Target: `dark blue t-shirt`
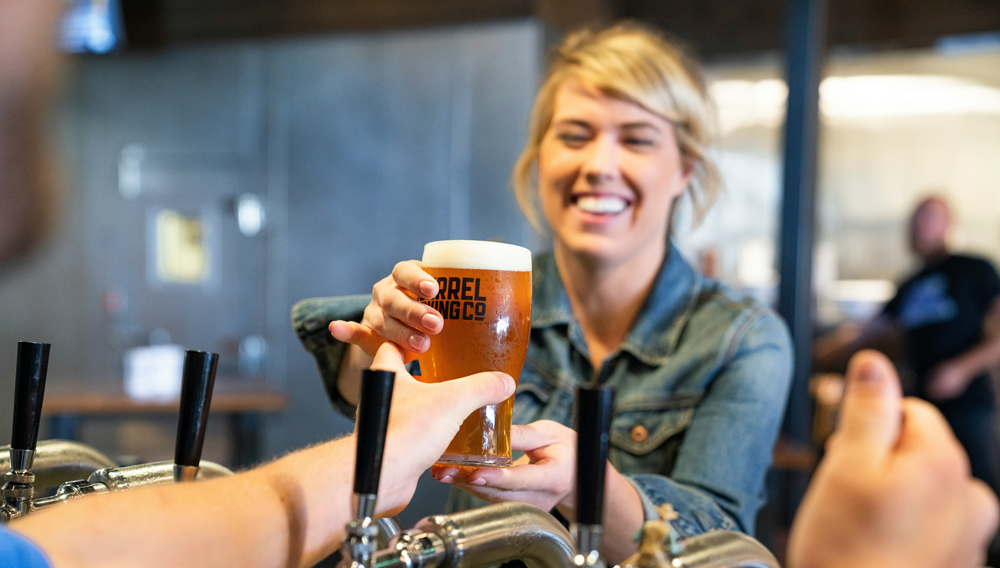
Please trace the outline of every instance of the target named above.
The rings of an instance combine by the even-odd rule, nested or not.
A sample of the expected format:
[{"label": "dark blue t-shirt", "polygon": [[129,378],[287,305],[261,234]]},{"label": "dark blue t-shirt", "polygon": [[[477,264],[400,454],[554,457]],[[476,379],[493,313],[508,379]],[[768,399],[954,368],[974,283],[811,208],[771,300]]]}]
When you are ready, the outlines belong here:
[{"label": "dark blue t-shirt", "polygon": [[9,568],[51,568],[42,552],[31,541],[16,533],[0,528],[0,567]]},{"label": "dark blue t-shirt", "polygon": [[[926,267],[901,285],[895,297],[886,306],[883,312],[895,320],[905,331],[911,366],[919,379],[920,396],[924,396],[927,376],[937,365],[974,347],[983,340],[984,320],[994,302],[1000,295],[1000,277],[990,263],[983,259],[959,255],[950,255],[941,261]],[[995,406],[991,382],[986,373],[975,378],[963,394],[948,404],[984,406]]]}]

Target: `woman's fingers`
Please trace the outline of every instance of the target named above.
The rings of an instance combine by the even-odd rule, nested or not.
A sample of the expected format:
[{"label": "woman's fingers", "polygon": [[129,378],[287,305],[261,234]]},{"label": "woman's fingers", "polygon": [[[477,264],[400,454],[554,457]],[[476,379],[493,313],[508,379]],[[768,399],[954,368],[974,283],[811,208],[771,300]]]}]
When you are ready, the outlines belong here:
[{"label": "woman's fingers", "polygon": [[400,346],[416,353],[423,353],[429,346],[429,337],[423,333],[403,324],[387,314],[374,299],[365,310],[362,323],[384,338],[395,343]]},{"label": "woman's fingers", "polygon": [[557,442],[569,435],[571,437],[575,437],[575,432],[568,428],[557,423],[545,420],[526,425],[513,425],[511,429],[511,441],[512,449],[518,451],[531,451]]},{"label": "woman's fingers", "polygon": [[516,502],[530,504],[545,510],[549,510],[554,506],[554,502],[537,492],[512,492],[493,488],[485,486],[478,486],[460,483],[456,481],[454,485],[465,491],[475,497],[492,503],[509,502]]},{"label": "woman's fingers", "polygon": [[391,279],[399,294],[390,294],[384,307],[391,316],[396,318],[413,328],[432,335],[437,333],[443,328],[443,319],[437,311],[424,304],[415,301],[403,291],[407,291],[420,298],[427,300],[434,298],[438,294],[439,288],[437,280],[425,272],[419,263],[415,261],[404,261],[396,264],[391,275]]},{"label": "woman's fingers", "polygon": [[563,492],[563,485],[567,484],[567,480],[556,474],[562,473],[557,469],[558,465],[555,460],[545,458],[532,464],[502,468],[480,468],[470,473],[468,479],[470,485],[486,486],[510,492],[525,491],[543,491],[549,493]]},{"label": "woman's fingers", "polygon": [[437,310],[419,302],[399,288],[394,285],[390,287],[378,287],[373,290],[373,300],[384,311],[386,315],[415,330],[430,334],[439,333],[443,326],[443,319]]},{"label": "woman's fingers", "polygon": [[[376,283],[372,289],[372,300],[365,310],[362,325],[367,327],[374,333],[412,352],[419,353],[426,351],[430,344],[429,336],[438,333],[443,327],[443,318],[436,310],[425,304],[420,303],[414,297],[428,299],[432,298],[437,294],[438,284],[431,276],[427,275],[415,261],[404,261],[396,265],[392,274]],[[371,342],[365,347],[371,347]]]},{"label": "woman's fingers", "polygon": [[410,260],[397,263],[392,271],[391,278],[398,287],[407,290],[424,299],[431,299],[437,295],[439,287],[437,280],[425,272],[418,262]]},{"label": "woman's fingers", "polygon": [[339,341],[359,346],[367,355],[374,357],[379,348],[385,340],[384,338],[374,332],[371,328],[355,322],[337,320],[330,323],[329,330],[333,336]]}]

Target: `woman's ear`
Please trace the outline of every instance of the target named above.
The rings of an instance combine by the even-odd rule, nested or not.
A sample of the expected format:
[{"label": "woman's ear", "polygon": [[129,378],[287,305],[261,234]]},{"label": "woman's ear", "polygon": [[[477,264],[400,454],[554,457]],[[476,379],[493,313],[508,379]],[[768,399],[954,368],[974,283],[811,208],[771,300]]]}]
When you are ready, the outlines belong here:
[{"label": "woman's ear", "polygon": [[682,167],[681,174],[683,178],[683,184],[686,189],[689,186],[691,178],[694,174],[696,167],[696,160],[689,154],[685,152],[682,152],[681,157],[681,163]]}]

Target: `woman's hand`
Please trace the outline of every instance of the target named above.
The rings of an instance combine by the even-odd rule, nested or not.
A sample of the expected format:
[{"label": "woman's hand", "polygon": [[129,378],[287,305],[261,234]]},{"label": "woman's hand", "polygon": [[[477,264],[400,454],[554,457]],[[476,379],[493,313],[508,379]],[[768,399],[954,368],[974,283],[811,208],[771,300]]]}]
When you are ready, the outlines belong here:
[{"label": "woman's hand", "polygon": [[439,312],[427,305],[419,302],[414,298],[431,299],[437,295],[439,287],[437,281],[423,270],[418,261],[404,261],[397,264],[390,275],[375,284],[372,291],[372,300],[366,308],[361,322],[333,321],[329,328],[332,335],[340,341],[358,346],[369,356],[373,357],[382,343],[388,340],[413,353],[424,353],[430,345],[429,335],[438,334],[443,327],[443,319]]},{"label": "woman's hand", "polygon": [[[576,460],[577,432],[555,422],[544,420],[524,426],[511,426],[512,449],[526,452],[511,468],[480,468],[470,471],[456,467],[435,465],[430,471],[438,481],[453,483],[477,498],[492,502],[522,502],[536,506],[546,511],[556,508],[564,518],[572,522],[576,520]],[[608,462],[605,479],[604,510],[604,537],[601,549],[603,555],[611,562],[621,562],[637,549],[632,537],[644,521],[641,501],[636,488]]]},{"label": "woman's hand", "polygon": [[431,471],[436,480],[446,483],[453,483],[478,498],[491,502],[505,502],[512,501],[530,504],[546,511],[558,506],[561,512],[569,518],[575,517],[575,481],[577,433],[572,429],[552,421],[544,420],[523,426],[515,425],[511,428],[511,449],[526,452],[508,468],[479,468],[468,472],[456,467],[435,465]]}]

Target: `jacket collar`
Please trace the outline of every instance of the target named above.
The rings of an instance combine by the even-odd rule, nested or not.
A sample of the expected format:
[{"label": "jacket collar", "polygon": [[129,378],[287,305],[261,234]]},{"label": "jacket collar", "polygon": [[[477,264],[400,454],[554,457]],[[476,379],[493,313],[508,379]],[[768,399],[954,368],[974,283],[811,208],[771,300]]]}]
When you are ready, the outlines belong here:
[{"label": "jacket collar", "polygon": [[[640,309],[636,322],[618,350],[632,354],[641,361],[650,365],[662,365],[675,348],[682,330],[697,300],[698,292],[701,288],[703,277],[690,266],[673,244],[671,244],[648,296]],[[579,327],[570,305],[565,289],[558,272],[552,251],[537,255],[533,260],[533,298],[532,329],[539,329],[563,325]]]}]

